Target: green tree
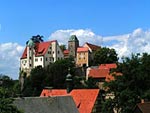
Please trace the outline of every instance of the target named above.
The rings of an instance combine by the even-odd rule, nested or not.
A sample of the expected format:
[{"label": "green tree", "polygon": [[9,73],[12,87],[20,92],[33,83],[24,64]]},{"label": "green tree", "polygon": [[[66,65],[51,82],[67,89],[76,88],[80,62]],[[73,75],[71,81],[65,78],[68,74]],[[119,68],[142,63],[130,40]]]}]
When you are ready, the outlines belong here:
[{"label": "green tree", "polygon": [[88,80],[86,80],[85,76],[74,76],[73,79],[74,88],[77,89],[93,89],[98,88],[96,84],[96,81],[91,77],[88,78]]},{"label": "green tree", "polygon": [[[117,71],[122,73],[122,76],[115,76],[115,80],[114,81],[106,82],[105,85],[108,89],[107,93],[112,93],[114,94],[114,98],[106,100],[103,104],[103,112],[106,113],[106,109],[114,107],[113,108],[120,113],[132,113],[132,111],[136,104],[140,102],[142,100],[140,99],[145,99],[149,100],[150,94],[149,95],[150,87],[150,64],[149,66],[150,60],[150,55],[149,55],[145,53],[143,55],[139,56],[138,54],[136,55],[132,55],[132,57],[131,58],[127,58],[129,57],[123,59],[123,63],[119,64],[117,69],[114,71]],[[111,108],[110,110],[112,110]]]},{"label": "green tree", "polygon": [[66,50],[66,45],[60,45],[60,47],[62,51]]},{"label": "green tree", "polygon": [[0,87],[0,113],[23,113],[21,111],[17,109],[17,107],[13,105],[13,103],[14,99],[10,97],[9,96],[9,91],[7,89]]},{"label": "green tree", "polygon": [[40,66],[36,67],[33,69],[32,70],[29,77],[25,77],[24,88],[22,92],[23,96],[39,96],[41,92],[45,87],[62,88],[66,88],[65,86],[65,82],[66,76],[68,73],[68,68],[72,69],[71,70],[71,74],[75,73],[74,72],[74,65],[72,61],[72,59],[68,58],[70,59],[65,59],[59,60],[52,64],[49,64],[47,67],[43,68]]},{"label": "green tree", "polygon": [[54,63],[49,65],[47,68],[47,73],[48,73],[46,81],[52,81],[51,86],[54,88],[65,88],[65,82],[66,76],[68,73],[68,69],[69,67],[71,72],[69,73],[73,74],[74,72],[74,62],[73,64],[72,59],[68,58],[70,59],[65,59],[59,60]]},{"label": "green tree", "polygon": [[104,47],[99,49],[94,53],[94,62],[93,60],[94,65],[96,65],[108,63],[108,64],[111,63],[117,63],[118,61],[118,59],[116,51],[113,49],[108,48]]},{"label": "green tree", "polygon": [[20,85],[18,80],[14,80],[9,77],[10,76],[4,75],[1,74],[0,77],[0,83],[1,87],[8,90],[9,94],[9,96],[16,97],[19,92],[20,94],[19,90],[20,92]]},{"label": "green tree", "polygon": [[35,67],[35,68],[31,70],[30,76],[27,78],[25,78],[24,90],[23,91],[23,96],[39,96],[41,92],[44,87],[44,81],[46,77],[46,73],[45,69],[40,66],[39,66]]}]

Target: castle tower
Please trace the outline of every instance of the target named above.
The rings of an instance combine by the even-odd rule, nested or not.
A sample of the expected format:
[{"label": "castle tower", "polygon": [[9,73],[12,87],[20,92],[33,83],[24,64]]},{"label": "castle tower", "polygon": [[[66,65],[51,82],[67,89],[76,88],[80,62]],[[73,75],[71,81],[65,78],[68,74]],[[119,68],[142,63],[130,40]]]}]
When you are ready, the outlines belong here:
[{"label": "castle tower", "polygon": [[35,44],[32,39],[30,39],[27,44],[27,68],[29,69],[29,73],[34,66],[34,63],[33,65],[34,61],[34,53],[35,49],[34,51],[35,45]]},{"label": "castle tower", "polygon": [[76,36],[77,35],[72,35],[69,39],[68,44],[69,56],[74,56],[72,57],[76,58],[77,49],[79,46],[79,41]]}]

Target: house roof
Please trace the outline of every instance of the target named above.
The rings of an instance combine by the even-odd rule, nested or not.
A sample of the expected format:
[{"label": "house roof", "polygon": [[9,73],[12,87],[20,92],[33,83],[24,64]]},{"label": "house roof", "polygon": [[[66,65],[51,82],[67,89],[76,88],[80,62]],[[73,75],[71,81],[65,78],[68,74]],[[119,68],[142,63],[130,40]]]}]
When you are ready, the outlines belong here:
[{"label": "house roof", "polygon": [[[56,42],[56,40],[51,41],[38,43],[35,44],[35,53],[36,51],[35,56],[42,56],[46,54],[44,53],[46,53],[48,48],[52,42]],[[26,47],[22,55],[21,59],[26,58],[27,58],[27,47]]]},{"label": "house roof", "polygon": [[108,68],[104,69],[94,68],[90,70],[88,75],[89,77],[98,78],[106,78],[107,75],[109,75],[109,69]]},{"label": "house roof", "polygon": [[70,96],[59,96],[55,97],[28,97],[18,98],[14,100],[14,105],[18,107],[17,108],[24,111],[24,113],[79,113],[78,109],[77,109],[72,97]]},{"label": "house roof", "polygon": [[104,69],[108,68],[109,69],[113,69],[117,68],[117,64],[115,63],[111,63],[113,64],[101,64],[99,67],[99,69]]},{"label": "house roof", "polygon": [[71,38],[70,36],[69,41],[78,41],[77,37],[75,36],[77,35],[71,35]]},{"label": "house roof", "polygon": [[140,109],[141,113],[149,113],[150,111],[150,102],[143,102],[145,103],[141,103],[137,104],[137,105],[135,109],[135,111],[138,107]]},{"label": "house roof", "polygon": [[99,89],[75,89],[73,90],[68,94],[67,93],[65,89],[63,90],[56,90],[54,89],[49,91],[46,89],[44,89],[41,94],[41,98],[43,96],[52,96],[65,95],[71,95],[73,98],[75,102],[76,106],[78,109],[80,113],[91,113],[94,106],[96,100],[99,93]]},{"label": "house roof", "polygon": [[69,50],[67,49],[68,50],[64,50],[63,53],[65,54],[69,54]]},{"label": "house roof", "polygon": [[77,52],[88,52],[88,48],[86,47],[78,47],[77,50]]},{"label": "house roof", "polygon": [[84,45],[86,44],[90,49],[94,51],[102,47],[100,47],[100,46],[88,43],[87,41]]}]

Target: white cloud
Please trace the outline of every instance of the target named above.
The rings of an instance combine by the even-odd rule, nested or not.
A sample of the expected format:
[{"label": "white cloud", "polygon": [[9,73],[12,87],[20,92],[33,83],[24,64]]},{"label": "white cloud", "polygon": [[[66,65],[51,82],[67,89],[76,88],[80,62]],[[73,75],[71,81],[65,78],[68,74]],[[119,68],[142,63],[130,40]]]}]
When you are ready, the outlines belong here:
[{"label": "white cloud", "polygon": [[[126,56],[131,56],[132,53],[143,53],[145,52],[150,53],[150,31],[148,30],[145,31],[140,28],[136,29],[131,33],[124,35],[120,36],[119,40],[117,37],[116,39],[118,42],[109,46],[110,47],[114,48],[114,50],[115,48],[117,52],[119,57]],[[105,39],[105,38],[106,37],[102,38]],[[111,39],[111,37],[108,38]]]},{"label": "white cloud", "polygon": [[94,44],[101,45],[102,43],[102,37],[98,35],[97,35],[93,32],[91,30],[87,29],[83,30],[85,29],[80,29],[76,30],[73,29],[69,30],[58,30],[51,34],[49,38],[49,40],[57,40],[60,44],[64,44],[67,45],[69,38],[71,35],[76,35],[79,41],[80,45],[82,45],[86,42],[89,42]]},{"label": "white cloud", "polygon": [[[69,37],[72,35],[76,35],[78,37],[81,46],[86,42],[102,46],[102,47],[106,46],[115,49],[117,53],[120,58],[123,56],[130,56],[132,52],[133,53],[141,53],[145,52],[150,53],[150,31],[148,30],[143,30],[140,28],[136,29],[133,32],[126,34],[114,36],[111,36],[103,37],[94,33],[94,32],[88,29],[80,29],[74,30],[76,29],[66,30],[58,30],[51,34],[49,38],[49,40],[58,40],[59,43],[63,44],[67,44],[68,42]],[[20,64],[20,58],[24,49],[24,47],[16,43],[2,43],[4,44],[0,44],[0,73],[10,75],[12,78],[17,79],[18,77],[19,70]]]},{"label": "white cloud", "polygon": [[14,79],[17,79],[18,77],[19,70],[20,64],[19,62],[21,54],[22,54],[24,47],[16,43],[2,43],[4,44],[0,44],[0,54],[1,52],[0,57],[0,74],[5,74],[9,76]]},{"label": "white cloud", "polygon": [[80,42],[80,45],[82,45],[86,42],[103,46],[108,46],[106,47],[114,48],[115,49],[117,53],[120,58],[123,56],[129,56],[133,53],[141,53],[145,52],[150,53],[150,31],[148,30],[145,31],[140,28],[136,29],[131,33],[119,35],[113,36],[102,37],[102,36],[96,34],[90,30],[88,29],[80,29],[74,30],[76,29],[66,30],[58,30],[50,35],[49,40],[55,39],[59,41],[58,42],[62,44],[62,43],[67,45],[68,40],[71,35],[75,34],[78,38]]}]

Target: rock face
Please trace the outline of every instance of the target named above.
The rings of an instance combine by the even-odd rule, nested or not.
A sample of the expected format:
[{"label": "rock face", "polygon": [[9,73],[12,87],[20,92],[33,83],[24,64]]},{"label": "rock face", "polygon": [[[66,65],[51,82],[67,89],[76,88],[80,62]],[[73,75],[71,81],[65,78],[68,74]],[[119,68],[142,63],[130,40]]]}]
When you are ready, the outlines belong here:
[{"label": "rock face", "polygon": [[15,99],[14,104],[19,109],[23,111],[25,112],[23,113],[79,113],[77,108],[76,107],[76,106],[71,96],[57,96],[53,97],[29,97],[19,98]]}]

